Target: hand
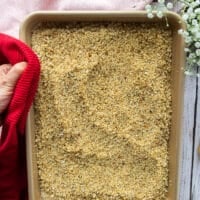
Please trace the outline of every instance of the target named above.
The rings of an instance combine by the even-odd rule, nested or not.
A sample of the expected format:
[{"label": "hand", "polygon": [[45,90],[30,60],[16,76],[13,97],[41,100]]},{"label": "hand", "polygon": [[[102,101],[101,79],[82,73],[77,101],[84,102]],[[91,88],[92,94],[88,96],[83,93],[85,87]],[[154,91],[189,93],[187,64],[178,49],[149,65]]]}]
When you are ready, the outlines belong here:
[{"label": "hand", "polygon": [[20,76],[24,70],[26,68],[27,64],[26,62],[21,62],[14,65],[6,64],[0,65],[0,114],[4,113],[3,112],[7,107],[10,101],[16,84]]}]

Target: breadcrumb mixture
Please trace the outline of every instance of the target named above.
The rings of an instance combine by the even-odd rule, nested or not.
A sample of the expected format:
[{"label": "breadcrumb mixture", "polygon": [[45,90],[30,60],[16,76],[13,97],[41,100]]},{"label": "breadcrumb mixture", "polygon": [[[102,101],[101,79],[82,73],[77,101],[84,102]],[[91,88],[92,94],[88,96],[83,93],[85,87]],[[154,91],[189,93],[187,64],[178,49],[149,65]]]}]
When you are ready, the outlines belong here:
[{"label": "breadcrumb mixture", "polygon": [[39,56],[42,66],[41,78],[39,88],[35,102],[36,138],[35,142],[42,200],[88,200],[92,199],[103,200],[166,200],[168,188],[168,140],[170,132],[172,110],[171,105],[171,57],[172,35],[171,31],[161,24],[122,23],[78,23],[64,24],[44,23],[34,29],[32,36],[32,46]]}]

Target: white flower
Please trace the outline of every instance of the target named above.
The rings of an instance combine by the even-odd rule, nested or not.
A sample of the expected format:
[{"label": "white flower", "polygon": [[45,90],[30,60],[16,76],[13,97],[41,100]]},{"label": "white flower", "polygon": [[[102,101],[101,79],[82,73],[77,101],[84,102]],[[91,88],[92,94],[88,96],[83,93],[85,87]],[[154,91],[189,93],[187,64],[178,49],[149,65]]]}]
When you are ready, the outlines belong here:
[{"label": "white flower", "polygon": [[190,38],[189,36],[185,38],[185,42],[188,43],[192,42],[191,36]]},{"label": "white flower", "polygon": [[163,12],[161,11],[157,11],[157,13],[156,14],[158,18],[162,18],[163,16]]},{"label": "white flower", "polygon": [[147,16],[147,17],[151,19],[155,16],[151,13],[148,13]]},{"label": "white flower", "polygon": [[196,51],[196,55],[199,56],[200,56],[200,49],[197,49]]},{"label": "white flower", "polygon": [[196,57],[195,53],[189,53],[188,59],[189,63],[190,63],[194,64],[197,60],[196,61]]},{"label": "white flower", "polygon": [[186,52],[190,52],[190,49],[188,48],[184,48],[185,53]]},{"label": "white flower", "polygon": [[200,32],[196,32],[196,35],[195,35],[197,39],[200,39]]},{"label": "white flower", "polygon": [[173,9],[173,3],[169,2],[167,4],[167,8],[169,9]]},{"label": "white flower", "polygon": [[193,13],[193,8],[191,7],[190,6],[187,10],[188,15],[189,14]]},{"label": "white flower", "polygon": [[195,13],[191,13],[189,17],[191,18],[189,19],[193,19],[197,16],[196,15]]},{"label": "white flower", "polygon": [[190,53],[189,56],[190,60],[191,59],[195,58],[195,53]]},{"label": "white flower", "polygon": [[190,16],[186,13],[182,15],[183,20],[186,21],[187,21],[189,17]]},{"label": "white flower", "polygon": [[158,3],[162,3],[161,4],[165,3],[165,0],[158,0]]},{"label": "white flower", "polygon": [[193,11],[197,14],[200,14],[200,8],[198,8]]},{"label": "white flower", "polygon": [[179,29],[178,32],[178,34],[182,35],[184,31],[182,30],[184,29]]},{"label": "white flower", "polygon": [[195,42],[195,46],[196,48],[200,48],[200,42]]},{"label": "white flower", "polygon": [[185,7],[185,3],[184,2],[180,2],[180,7],[183,8]]},{"label": "white flower", "polygon": [[145,9],[148,10],[152,10],[152,6],[148,4],[148,5],[145,6]]},{"label": "white flower", "polygon": [[199,2],[197,1],[193,2],[189,5],[194,8],[195,7],[199,5]]},{"label": "white flower", "polygon": [[196,27],[192,27],[194,28],[189,29],[192,34],[193,32],[193,34],[198,32],[198,28]]},{"label": "white flower", "polygon": [[196,26],[197,24],[198,26],[198,23],[196,19],[193,19],[192,21],[192,25]]},{"label": "white flower", "polygon": [[188,31],[183,31],[183,33],[182,33],[184,37],[190,36],[189,35]]}]

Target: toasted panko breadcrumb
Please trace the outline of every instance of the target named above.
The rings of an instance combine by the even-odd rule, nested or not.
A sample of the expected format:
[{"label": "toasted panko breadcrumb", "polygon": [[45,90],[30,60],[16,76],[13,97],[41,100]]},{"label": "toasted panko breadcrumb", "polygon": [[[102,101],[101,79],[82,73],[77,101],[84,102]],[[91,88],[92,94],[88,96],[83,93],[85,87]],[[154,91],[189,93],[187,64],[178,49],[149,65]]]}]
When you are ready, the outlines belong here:
[{"label": "toasted panko breadcrumb", "polygon": [[171,57],[172,35],[171,31],[161,24],[121,23],[77,23],[65,24],[43,23],[34,29],[32,36],[32,46],[40,58],[42,66],[41,79],[34,107],[35,112],[36,134],[35,144],[37,157],[41,194],[43,200],[88,200],[92,199],[107,200],[165,200],[168,189],[168,141],[171,123]]}]

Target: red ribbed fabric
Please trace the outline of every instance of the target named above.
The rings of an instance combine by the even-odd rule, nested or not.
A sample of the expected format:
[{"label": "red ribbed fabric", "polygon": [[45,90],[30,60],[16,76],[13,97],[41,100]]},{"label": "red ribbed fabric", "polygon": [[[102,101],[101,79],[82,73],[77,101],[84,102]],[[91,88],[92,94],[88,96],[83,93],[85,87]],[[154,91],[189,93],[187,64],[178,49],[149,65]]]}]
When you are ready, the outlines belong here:
[{"label": "red ribbed fabric", "polygon": [[0,200],[22,200],[26,199],[27,187],[26,174],[25,139],[25,125],[28,112],[31,105],[38,85],[40,70],[40,66],[38,58],[30,48],[22,42],[9,36],[0,33],[0,64],[9,63],[13,65],[17,63],[25,60],[28,64],[25,70],[18,81],[14,91],[13,96],[7,109],[4,114],[3,125],[2,133],[0,143]]}]

